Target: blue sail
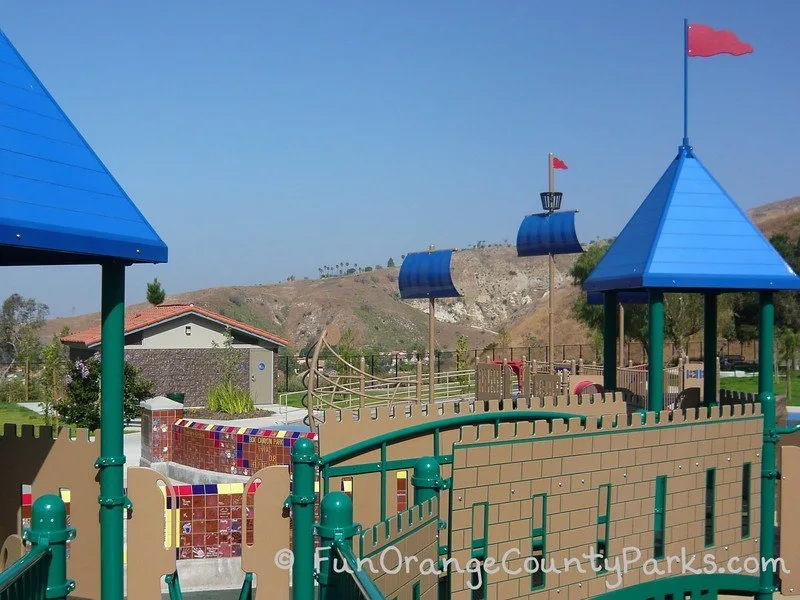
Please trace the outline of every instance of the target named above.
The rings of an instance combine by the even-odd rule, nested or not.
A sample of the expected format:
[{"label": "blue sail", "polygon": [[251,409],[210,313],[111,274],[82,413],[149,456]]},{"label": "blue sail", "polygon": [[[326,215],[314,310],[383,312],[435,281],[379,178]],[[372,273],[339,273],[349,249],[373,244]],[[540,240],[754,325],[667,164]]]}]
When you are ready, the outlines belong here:
[{"label": "blue sail", "polygon": [[419,252],[406,255],[401,267],[399,277],[399,287],[401,298],[407,299],[455,297],[460,296],[453,283],[450,268],[452,250],[439,250],[430,252]]},{"label": "blue sail", "polygon": [[569,254],[582,252],[582,248],[577,238],[575,227],[575,212],[570,210],[565,212],[543,213],[526,216],[519,229],[517,239],[517,248],[518,256],[525,257],[551,254]]}]

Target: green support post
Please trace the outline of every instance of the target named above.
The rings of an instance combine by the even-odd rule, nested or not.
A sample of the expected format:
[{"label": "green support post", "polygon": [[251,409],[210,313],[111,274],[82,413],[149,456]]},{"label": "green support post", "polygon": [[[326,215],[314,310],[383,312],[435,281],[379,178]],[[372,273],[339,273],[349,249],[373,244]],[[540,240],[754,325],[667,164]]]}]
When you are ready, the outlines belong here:
[{"label": "green support post", "polygon": [[67,558],[66,545],[67,541],[75,538],[75,529],[66,526],[66,507],[60,496],[49,494],[37,498],[32,507],[30,528],[26,529],[23,536],[25,540],[31,543],[33,548],[44,545],[48,547],[51,555],[48,570],[46,599],[51,600],[64,600],[71,591],[75,589],[75,582],[67,577]]},{"label": "green support post", "polygon": [[704,406],[712,406],[718,403],[716,396],[717,375],[716,360],[717,326],[717,295],[712,292],[706,292],[704,296],[704,369],[703,402]]},{"label": "green support post", "polygon": [[651,291],[649,295],[649,327],[648,370],[648,404],[647,409],[651,411],[662,411],[664,406],[663,385],[663,360],[664,338],[664,304],[663,291]]},{"label": "green support post", "polygon": [[123,488],[125,458],[123,444],[124,415],[123,410],[124,382],[124,316],[125,266],[119,262],[102,265],[101,332],[101,392],[100,423],[101,436],[100,455],[95,465],[100,471],[100,496],[98,500],[100,505],[101,555],[101,600],[122,600],[124,592],[123,537],[123,509],[130,505]]},{"label": "green support post", "polygon": [[609,391],[615,391],[617,387],[617,336],[618,324],[617,293],[613,291],[604,293],[604,303],[603,356],[603,389]]},{"label": "green support post", "polygon": [[359,530],[359,525],[353,523],[353,509],[352,500],[344,492],[333,492],[326,495],[321,503],[321,522],[318,528],[320,543],[321,559],[327,556],[327,561],[322,562],[319,575],[320,600],[333,600],[346,596],[337,584],[341,581],[336,575],[344,570],[344,565],[340,564],[334,565],[334,560],[338,558],[338,552],[330,552],[336,542],[345,542],[347,546],[352,549],[352,539]]},{"label": "green support post", "polygon": [[293,472],[292,493],[289,499],[292,509],[293,524],[292,535],[294,560],[292,572],[292,596],[294,600],[313,600],[315,588],[314,581],[315,548],[314,543],[314,514],[316,467],[318,460],[312,440],[305,438],[299,438],[294,443],[291,454]]},{"label": "green support post", "polygon": [[776,421],[776,409],[773,385],[774,309],[772,292],[760,292],[759,345],[759,400],[762,406],[763,422],[762,470],[761,477],[761,520],[760,551],[762,566],[759,578],[759,590],[756,596],[757,600],[772,600],[775,589],[773,572],[763,568],[764,561],[775,557],[775,503],[776,481],[778,475],[776,463],[776,446],[779,438]]},{"label": "green support post", "polygon": [[413,500],[414,506],[439,496],[439,490],[441,489],[440,466],[437,460],[432,457],[422,457],[416,461],[411,482],[414,487],[414,495]]}]

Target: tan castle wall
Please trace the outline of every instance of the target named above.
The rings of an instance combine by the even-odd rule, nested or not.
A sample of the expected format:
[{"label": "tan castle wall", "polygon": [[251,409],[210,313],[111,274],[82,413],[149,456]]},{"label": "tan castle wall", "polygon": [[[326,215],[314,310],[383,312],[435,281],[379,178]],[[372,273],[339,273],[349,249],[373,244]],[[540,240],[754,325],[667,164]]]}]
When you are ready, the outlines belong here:
[{"label": "tan castle wall", "polygon": [[[320,452],[322,456],[362,440],[434,420],[470,414],[511,412],[527,410],[596,416],[624,414],[627,410],[623,394],[608,394],[587,397],[559,397],[524,399],[515,403],[511,401],[477,401],[454,403],[426,404],[333,411],[327,411],[325,421],[319,427]],[[396,513],[396,485],[398,469],[387,473],[386,487],[382,491],[380,473],[359,474],[352,477],[352,493],[355,520],[364,523],[373,523],[381,520],[379,497],[383,492],[387,499],[387,516]],[[405,460],[412,464],[415,458],[434,455],[436,433],[432,433],[409,440],[387,445],[386,461]],[[460,438],[459,428],[439,431],[438,447],[441,454],[450,454],[453,446]],[[381,453],[377,450],[362,454],[340,464],[346,466],[381,462]],[[449,498],[445,491],[440,500],[441,514],[447,514]],[[342,490],[341,478],[331,478],[330,491]],[[442,465],[441,477],[451,477],[451,465]],[[410,466],[406,470],[410,473]]]},{"label": "tan castle wall", "polygon": [[[696,553],[702,569],[702,552],[713,552],[718,567],[734,555],[743,559],[758,555],[762,421],[758,407],[746,406],[714,411],[714,416],[675,413],[673,421],[662,411],[659,424],[651,412],[644,426],[635,417],[631,425],[621,423],[614,429],[605,418],[600,428],[590,419],[584,429],[577,420],[570,420],[568,428],[557,422],[551,431],[547,423],[502,425],[496,438],[492,428],[481,427],[471,440],[467,428],[454,449],[451,531],[452,556],[463,566],[470,557],[472,505],[479,502],[489,502],[488,554],[499,562],[507,549],[518,548],[521,557],[509,565],[518,569],[531,554],[531,497],[536,494],[547,494],[546,529],[546,559],[562,569],[566,558],[580,559],[587,573],[581,574],[574,564],[569,572],[547,574],[544,590],[531,592],[531,574],[512,575],[502,572],[488,576],[488,598],[589,598],[607,592],[605,581],[614,582],[617,575],[596,575],[582,555],[598,540],[598,498],[600,485],[611,484],[609,558],[619,557],[624,547],[639,547],[643,557],[624,577],[625,587],[651,579],[642,572],[642,563],[653,555],[653,538],[656,477],[667,475],[665,556],[680,556],[683,546],[689,555]],[[714,515],[714,546],[704,547],[706,469],[716,468]],[[742,464],[750,461],[750,535],[744,540],[741,534]],[[453,600],[470,599],[466,574],[453,574]]]}]

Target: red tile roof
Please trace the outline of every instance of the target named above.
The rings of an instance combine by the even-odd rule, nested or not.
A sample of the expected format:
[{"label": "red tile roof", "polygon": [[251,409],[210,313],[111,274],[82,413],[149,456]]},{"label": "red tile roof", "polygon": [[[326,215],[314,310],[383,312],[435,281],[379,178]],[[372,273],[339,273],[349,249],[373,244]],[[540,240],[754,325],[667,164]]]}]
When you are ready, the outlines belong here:
[{"label": "red tile roof", "polygon": [[[126,335],[184,315],[195,314],[264,339],[283,346],[289,345],[289,341],[263,330],[206,309],[190,304],[161,304],[126,316],[124,327]],[[99,325],[79,332],[62,337],[61,342],[66,343],[81,344],[90,347],[100,343],[101,337],[101,329]]]}]

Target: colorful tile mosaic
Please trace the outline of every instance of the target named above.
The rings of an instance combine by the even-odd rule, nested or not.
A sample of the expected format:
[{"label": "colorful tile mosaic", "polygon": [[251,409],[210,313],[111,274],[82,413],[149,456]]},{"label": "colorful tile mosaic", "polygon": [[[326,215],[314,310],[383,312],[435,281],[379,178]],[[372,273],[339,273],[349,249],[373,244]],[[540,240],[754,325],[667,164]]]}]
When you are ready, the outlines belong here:
[{"label": "colorful tile mosaic", "polygon": [[291,448],[295,440],[304,437],[317,441],[316,433],[286,429],[253,428],[209,424],[180,418],[172,427],[172,461],[199,469],[231,474],[248,476],[264,467],[279,465],[290,465]]},{"label": "colorful tile mosaic", "polygon": [[142,457],[151,462],[164,462],[172,460],[172,425],[177,421],[183,418],[184,414],[182,409],[176,410],[143,410],[141,415],[142,425]]},{"label": "colorful tile mosaic", "polygon": [[[167,512],[167,544],[176,548],[176,556],[178,560],[240,556],[243,540],[247,541],[252,538],[254,512],[252,506],[247,506],[243,515],[242,508],[242,501],[245,494],[244,483],[232,484],[179,485],[175,487],[176,498],[167,498],[165,488],[165,508],[172,508],[172,501],[176,502],[177,513]],[[250,486],[247,495],[251,497],[260,484],[256,483]],[[176,529],[171,522],[171,514],[176,514],[178,521]],[[172,539],[174,530],[178,539]]]}]

